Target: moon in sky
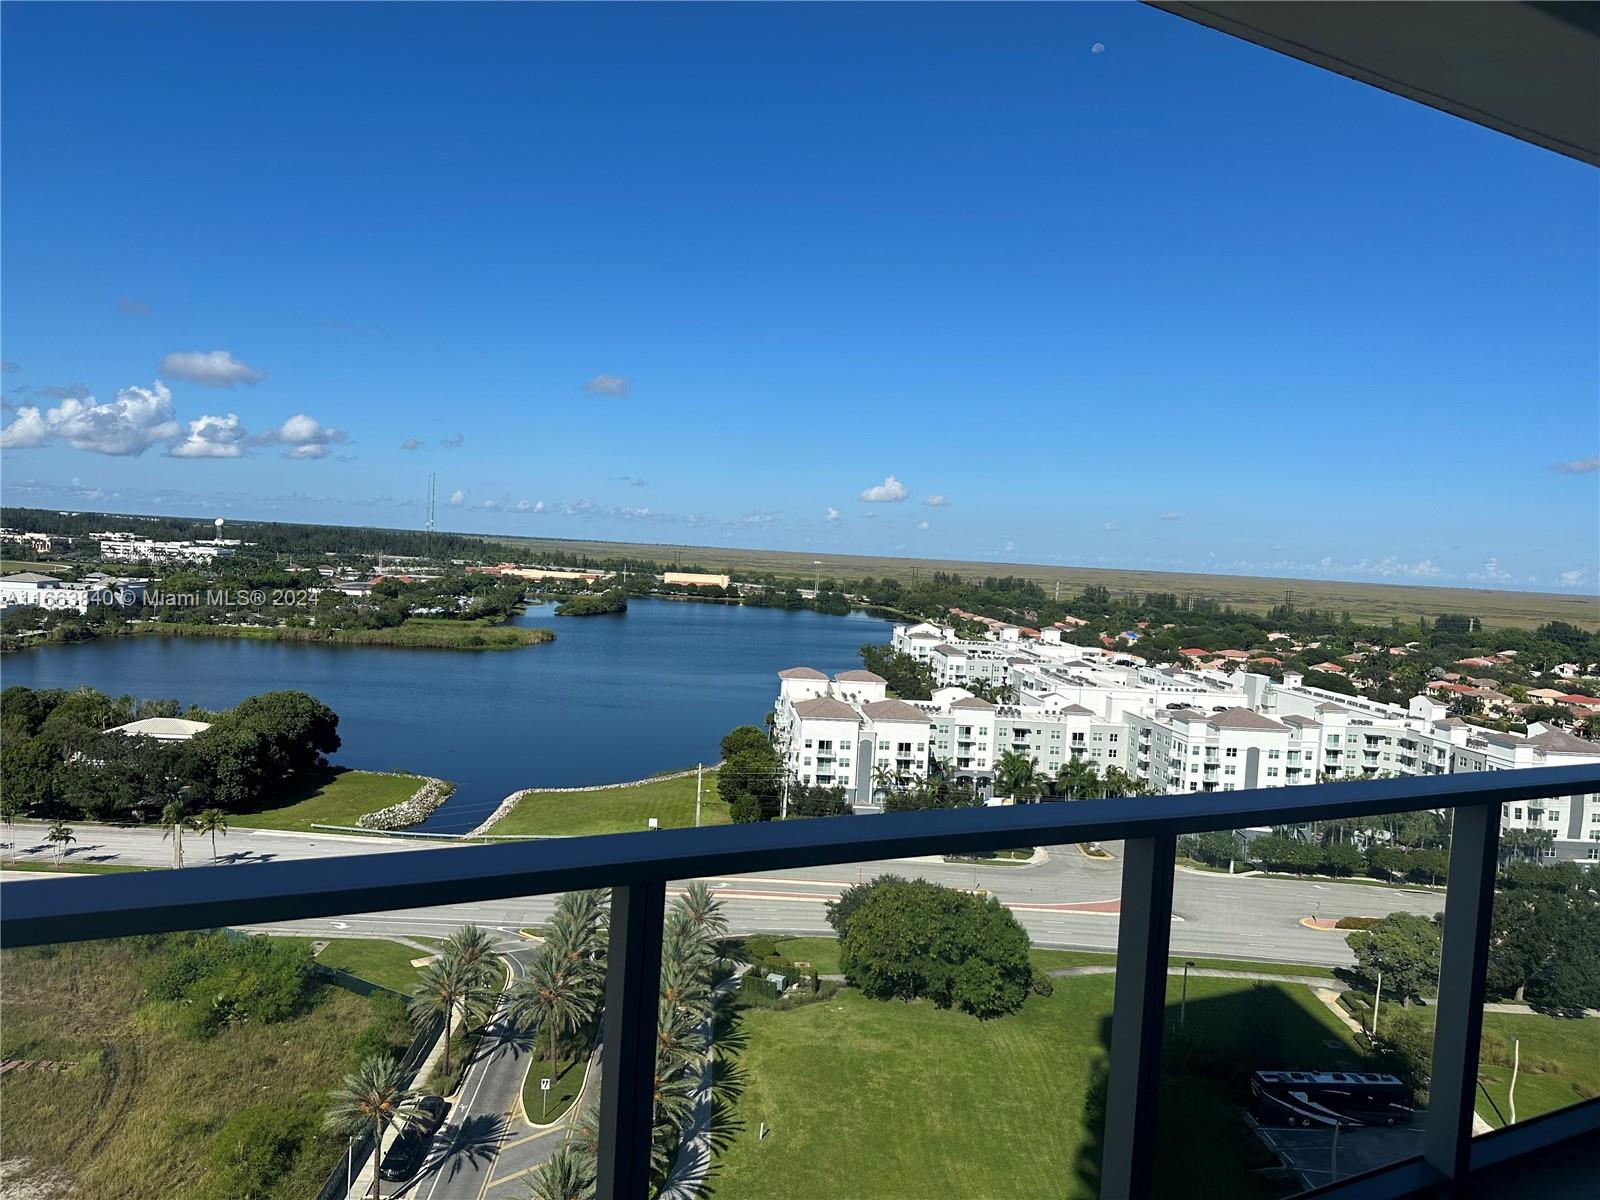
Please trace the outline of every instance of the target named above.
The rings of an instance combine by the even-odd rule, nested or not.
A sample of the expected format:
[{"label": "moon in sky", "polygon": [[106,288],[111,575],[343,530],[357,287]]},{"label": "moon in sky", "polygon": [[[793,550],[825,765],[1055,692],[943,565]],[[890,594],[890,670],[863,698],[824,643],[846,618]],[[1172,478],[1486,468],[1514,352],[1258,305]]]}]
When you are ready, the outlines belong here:
[{"label": "moon in sky", "polygon": [[1094,54],[1102,54],[1106,48],[1104,44],[1099,42],[1092,44],[1091,51]]}]

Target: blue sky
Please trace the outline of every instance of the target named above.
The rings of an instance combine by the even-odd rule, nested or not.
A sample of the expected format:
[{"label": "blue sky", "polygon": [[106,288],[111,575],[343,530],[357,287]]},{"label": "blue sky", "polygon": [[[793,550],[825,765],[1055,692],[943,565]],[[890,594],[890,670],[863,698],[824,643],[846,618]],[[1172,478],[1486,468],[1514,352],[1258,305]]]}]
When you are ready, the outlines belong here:
[{"label": "blue sky", "polygon": [[420,527],[428,472],[437,472],[441,528],[563,536],[1594,592],[1600,555],[1600,187],[1593,169],[1136,5],[700,7],[7,4],[3,9],[4,499],[9,503]]}]

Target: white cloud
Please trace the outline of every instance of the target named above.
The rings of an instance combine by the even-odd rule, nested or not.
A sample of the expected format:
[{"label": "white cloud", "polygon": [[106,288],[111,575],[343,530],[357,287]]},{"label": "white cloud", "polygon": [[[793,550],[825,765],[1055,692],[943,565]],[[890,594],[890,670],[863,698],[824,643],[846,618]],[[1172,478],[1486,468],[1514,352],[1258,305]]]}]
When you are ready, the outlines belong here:
[{"label": "white cloud", "polygon": [[182,428],[175,417],[169,390],[159,381],[150,389],[131,387],[120,390],[112,403],[96,404],[92,396],[84,398],[70,397],[45,412],[34,406],[20,406],[12,423],[0,432],[0,448],[36,447],[59,437],[76,449],[114,456],[138,455],[151,446],[179,437]]},{"label": "white cloud", "polygon": [[450,495],[448,502],[449,506],[454,507],[459,507],[464,503],[465,497],[465,491],[458,489]]},{"label": "white cloud", "polygon": [[515,508],[518,513],[523,513],[542,514],[547,511],[545,503],[541,501],[531,503],[525,499],[518,502]]},{"label": "white cloud", "polygon": [[1109,520],[1103,523],[1104,531],[1117,531],[1122,528],[1120,523],[1114,520]]},{"label": "white cloud", "polygon": [[930,522],[926,520],[923,520],[918,523],[917,528],[919,530],[926,531],[931,527]]},{"label": "white cloud", "polygon": [[870,487],[862,491],[859,498],[863,502],[875,503],[890,502],[900,502],[906,499],[909,490],[891,473],[881,484]]},{"label": "white cloud", "polygon": [[948,502],[946,497],[941,494],[935,494],[925,498],[923,502],[926,506],[935,507],[941,507],[946,506]]},{"label": "white cloud", "polygon": [[1168,511],[1161,514],[1159,519],[1166,521],[1175,521],[1180,519],[1180,513]]},{"label": "white cloud", "polygon": [[828,522],[834,522],[839,520],[841,515],[839,510],[830,506],[825,509],[824,520]]},{"label": "white cloud", "polygon": [[185,352],[168,354],[161,361],[159,369],[164,376],[206,386],[230,388],[241,383],[252,385],[265,377],[265,372],[254,368],[235,358],[226,349],[206,352]]},{"label": "white cloud", "polygon": [[1600,454],[1583,459],[1554,464],[1552,469],[1559,473],[1579,475],[1595,473],[1600,470]]},{"label": "white cloud", "polygon": [[1485,561],[1481,572],[1472,573],[1469,577],[1473,579],[1488,582],[1508,582],[1514,577],[1510,574],[1501,569],[1496,558],[1492,557]]},{"label": "white cloud", "polygon": [[1580,585],[1585,581],[1586,573],[1583,569],[1573,569],[1560,572],[1559,579],[1562,586],[1575,587]]},{"label": "white cloud", "polygon": [[614,397],[626,397],[629,389],[628,380],[624,377],[601,373],[595,375],[583,385],[585,391],[591,394]]},{"label": "white cloud", "polygon": [[459,433],[449,437],[441,439],[439,444],[442,448],[449,449],[459,449],[464,443],[464,435]]},{"label": "white cloud", "polygon": [[289,417],[278,429],[258,439],[264,444],[280,443],[287,446],[283,457],[300,460],[320,459],[326,457],[329,445],[345,443],[349,438],[343,431],[323,425],[313,417],[302,413]]},{"label": "white cloud", "polygon": [[419,440],[413,437],[408,437],[400,443],[400,448],[404,450],[413,451],[419,449],[422,444]]},{"label": "white cloud", "polygon": [[238,458],[245,452],[247,433],[237,415],[230,413],[225,416],[204,415],[189,423],[189,432],[183,441],[171,447],[168,452],[171,456],[183,458]]}]

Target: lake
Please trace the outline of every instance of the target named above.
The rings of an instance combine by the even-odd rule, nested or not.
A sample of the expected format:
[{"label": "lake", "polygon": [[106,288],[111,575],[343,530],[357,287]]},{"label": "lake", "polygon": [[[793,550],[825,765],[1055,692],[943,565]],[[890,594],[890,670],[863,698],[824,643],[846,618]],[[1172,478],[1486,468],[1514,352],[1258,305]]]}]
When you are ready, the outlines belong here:
[{"label": "lake", "polygon": [[128,637],[24,651],[0,661],[0,684],[65,689],[87,684],[113,695],[168,698],[220,710],[263,690],[296,689],[315,696],[339,713],[342,747],[333,761],[354,768],[413,771],[455,781],[457,792],[421,828],[450,833],[469,830],[518,788],[575,786],[624,781],[717,759],[719,738],[737,723],[762,724],[777,695],[777,670],[804,664],[831,673],[861,665],[856,651],[863,643],[888,641],[890,624],[882,619],[690,602],[634,600],[625,615],[556,619],[549,604],[528,609],[514,623],[555,629],[556,642],[512,651],[459,651],[326,646],[227,638]]}]

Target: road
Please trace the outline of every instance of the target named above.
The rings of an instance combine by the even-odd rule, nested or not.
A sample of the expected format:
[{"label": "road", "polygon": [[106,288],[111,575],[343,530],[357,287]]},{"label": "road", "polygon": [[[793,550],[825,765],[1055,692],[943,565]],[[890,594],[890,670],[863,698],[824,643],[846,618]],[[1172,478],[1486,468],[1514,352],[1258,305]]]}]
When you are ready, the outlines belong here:
[{"label": "road", "polygon": [[[1087,859],[1075,846],[1049,847],[1047,861],[1035,866],[969,866],[924,859],[812,868],[708,880],[724,899],[731,926],[738,932],[829,934],[824,907],[844,887],[888,870],[952,886],[986,888],[1012,909],[1036,945],[1112,952],[1117,942],[1116,902],[1122,877],[1118,845],[1112,843],[1110,860]],[[1431,914],[1443,908],[1443,895],[1429,890],[1227,875],[1179,868],[1174,887],[1172,952],[1178,954],[1338,966],[1352,961],[1343,935],[1306,928],[1299,921],[1310,916],[1379,915],[1395,910]],[[299,935],[335,932],[381,936],[442,933],[470,921],[509,933],[548,918],[554,897],[535,896],[447,906],[412,908],[298,922],[289,927]],[[408,852],[449,844],[413,839],[373,838],[236,829],[219,842],[219,862],[229,864],[318,858],[383,851]],[[68,862],[171,866],[172,848],[158,829],[78,826]],[[54,857],[42,824],[18,823],[6,856],[47,863]],[[210,866],[210,844],[192,835],[184,841],[189,864]],[[29,874],[14,873],[8,880],[29,880]]]}]

